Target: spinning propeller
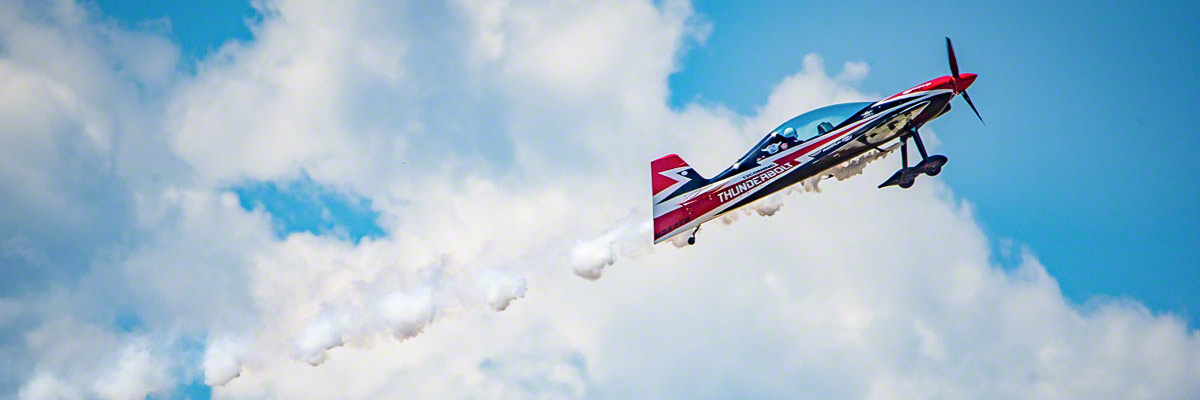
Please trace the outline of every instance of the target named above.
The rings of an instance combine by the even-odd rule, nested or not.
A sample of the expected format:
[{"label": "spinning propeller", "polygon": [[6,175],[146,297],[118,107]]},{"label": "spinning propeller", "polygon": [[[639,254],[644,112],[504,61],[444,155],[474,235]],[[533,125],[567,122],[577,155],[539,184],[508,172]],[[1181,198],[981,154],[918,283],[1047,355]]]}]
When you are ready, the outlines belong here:
[{"label": "spinning propeller", "polygon": [[976,107],[972,101],[966,90],[976,78],[976,74],[970,74],[960,75],[958,66],[953,47],[950,38],[946,37],[946,43],[947,47],[949,64],[954,82],[955,89],[954,90],[956,94],[961,94],[964,99],[972,109],[981,122],[986,125]]}]

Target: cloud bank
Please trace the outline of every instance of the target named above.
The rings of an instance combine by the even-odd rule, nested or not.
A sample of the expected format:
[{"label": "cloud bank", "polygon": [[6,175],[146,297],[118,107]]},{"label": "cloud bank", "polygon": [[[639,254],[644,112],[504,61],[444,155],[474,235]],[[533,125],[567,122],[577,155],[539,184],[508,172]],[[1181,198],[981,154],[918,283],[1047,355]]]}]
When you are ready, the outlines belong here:
[{"label": "cloud bank", "polygon": [[[849,166],[819,186],[820,193],[767,199],[756,217],[706,226],[696,247],[648,246],[642,223],[649,214],[648,160],[678,152],[700,171],[717,171],[779,121],[827,103],[871,99],[856,86],[870,71],[864,63],[847,63],[830,73],[819,55],[803,55],[803,69],[782,80],[752,116],[701,104],[670,108],[667,81],[683,53],[718,32],[682,1],[374,3],[282,0],[261,2],[251,41],[227,43],[188,72],[180,66],[178,47],[153,30],[127,29],[71,1],[0,4],[0,195],[0,263],[7,279],[0,287],[0,392],[16,398],[135,398],[172,392],[193,381],[213,385],[215,398],[726,398],[731,397],[968,398],[1195,398],[1200,391],[1200,339],[1177,316],[1152,312],[1132,300],[1104,299],[1072,305],[1029,249],[1003,265],[972,215],[971,205],[934,178],[906,191],[874,189],[895,167],[890,160]],[[248,182],[292,182],[302,177],[330,190],[368,199],[386,235],[356,242],[305,232],[277,236],[270,212],[244,209],[229,188]]]}]

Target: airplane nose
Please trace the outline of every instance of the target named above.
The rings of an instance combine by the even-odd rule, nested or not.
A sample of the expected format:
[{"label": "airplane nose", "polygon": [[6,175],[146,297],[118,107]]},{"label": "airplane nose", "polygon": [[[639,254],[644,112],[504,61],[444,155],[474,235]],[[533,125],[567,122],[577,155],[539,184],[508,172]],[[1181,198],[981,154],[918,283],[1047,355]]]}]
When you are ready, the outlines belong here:
[{"label": "airplane nose", "polygon": [[970,86],[971,86],[977,77],[977,74],[969,73],[961,73],[955,83],[955,92],[960,93],[966,90]]}]

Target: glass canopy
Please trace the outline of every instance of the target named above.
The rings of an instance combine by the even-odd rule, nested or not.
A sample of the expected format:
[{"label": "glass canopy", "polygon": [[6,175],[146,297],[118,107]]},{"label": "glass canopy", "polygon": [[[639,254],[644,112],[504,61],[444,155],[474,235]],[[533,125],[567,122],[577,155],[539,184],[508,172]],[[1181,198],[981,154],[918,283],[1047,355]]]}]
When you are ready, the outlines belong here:
[{"label": "glass canopy", "polygon": [[790,128],[795,130],[806,141],[823,133],[818,131],[818,126],[823,123],[828,123],[830,129],[837,126],[873,103],[869,102],[856,102],[831,105],[810,111],[795,117],[785,122],[775,129],[768,137],[778,134],[782,135]]},{"label": "glass canopy", "polygon": [[[813,110],[795,117],[785,122],[764,137],[742,157],[730,167],[713,179],[715,181],[754,167],[758,165],[758,161],[828,132],[837,127],[850,118],[873,103],[869,102],[855,102],[831,105]],[[818,128],[825,124],[823,129]]]}]

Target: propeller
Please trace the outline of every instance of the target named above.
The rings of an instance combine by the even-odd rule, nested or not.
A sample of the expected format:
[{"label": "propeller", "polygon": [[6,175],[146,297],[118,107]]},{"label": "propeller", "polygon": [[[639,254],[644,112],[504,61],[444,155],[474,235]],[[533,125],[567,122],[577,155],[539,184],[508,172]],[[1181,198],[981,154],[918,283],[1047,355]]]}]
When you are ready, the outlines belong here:
[{"label": "propeller", "polygon": [[[958,65],[953,47],[950,38],[946,36],[946,42],[950,69],[955,82],[955,91],[958,92],[959,81],[963,79],[960,75]],[[979,112],[964,87],[961,94],[981,122],[986,125]],[[971,74],[970,81],[966,84],[969,85],[974,79],[974,75]]]}]

